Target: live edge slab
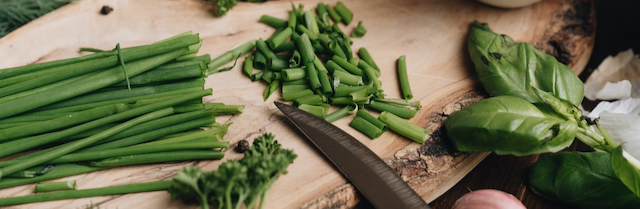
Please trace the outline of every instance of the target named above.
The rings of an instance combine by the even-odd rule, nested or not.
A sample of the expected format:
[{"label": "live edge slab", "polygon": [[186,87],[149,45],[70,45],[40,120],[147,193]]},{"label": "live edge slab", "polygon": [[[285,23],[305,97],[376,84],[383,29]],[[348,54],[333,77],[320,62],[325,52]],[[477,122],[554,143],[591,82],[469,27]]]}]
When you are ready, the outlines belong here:
[{"label": "live edge slab", "polygon": [[[366,47],[380,68],[382,85],[388,98],[401,98],[398,85],[395,62],[402,55],[406,56],[409,75],[415,101],[420,101],[423,107],[411,122],[432,131],[424,145],[412,142],[390,131],[375,140],[371,140],[348,125],[352,117],[343,118],[333,123],[361,141],[382,158],[429,203],[448,190],[490,153],[457,152],[451,146],[442,127],[442,123],[450,113],[487,96],[478,84],[467,50],[466,40],[470,23],[476,20],[487,23],[494,32],[508,35],[518,42],[526,42],[547,53],[552,54],[578,74],[584,69],[592,50],[595,33],[595,13],[592,0],[546,0],[527,7],[509,10],[488,6],[472,0],[353,0],[342,0],[354,14],[354,20],[349,26],[341,25],[342,30],[349,34],[360,20],[368,30],[364,38],[353,38],[353,48]],[[123,47],[146,44],[187,31],[199,33],[204,42],[199,54],[209,53],[213,57],[220,55],[237,44],[251,39],[268,38],[275,30],[257,21],[263,13],[286,20],[292,4],[304,4],[306,9],[314,9],[319,1],[270,1],[263,3],[251,3],[241,2],[224,17],[214,17],[211,12],[214,3],[200,0],[84,0],[74,2],[36,20],[0,39],[1,68],[79,56],[78,47],[111,49],[119,42]],[[278,92],[263,102],[262,94],[267,85],[261,82],[252,82],[241,73],[240,66],[229,71],[212,75],[206,79],[206,88],[213,88],[213,95],[204,98],[204,102],[217,102],[246,105],[244,113],[232,116],[217,117],[219,123],[233,123],[224,139],[232,144],[243,139],[251,140],[265,132],[273,133],[283,146],[294,150],[299,156],[289,168],[289,173],[280,177],[270,190],[266,202],[267,208],[355,208],[363,199],[352,185],[294,130],[274,106],[272,101],[282,101]],[[197,165],[206,170],[215,170],[220,163],[228,159],[240,159],[242,155],[228,149],[223,160],[169,163],[124,167],[68,177],[59,180],[76,180],[80,189],[169,179],[185,165]],[[145,193],[64,200],[15,206],[10,208],[83,208],[92,204],[105,208],[196,208],[171,199],[169,193],[160,191]],[[20,196],[33,193],[33,184],[0,190],[0,197]],[[108,5],[115,10],[107,15],[99,14],[103,5]],[[335,7],[336,0],[321,1]]]}]

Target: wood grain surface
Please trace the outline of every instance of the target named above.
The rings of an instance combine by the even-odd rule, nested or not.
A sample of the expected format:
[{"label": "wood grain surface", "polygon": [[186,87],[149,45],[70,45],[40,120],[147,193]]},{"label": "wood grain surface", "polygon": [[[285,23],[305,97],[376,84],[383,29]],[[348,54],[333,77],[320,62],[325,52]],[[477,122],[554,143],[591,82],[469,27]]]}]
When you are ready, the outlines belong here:
[{"label": "wood grain surface", "polygon": [[[372,140],[348,126],[350,117],[333,122],[361,141],[392,166],[427,202],[431,202],[454,185],[486,157],[489,153],[462,153],[453,151],[441,128],[441,123],[448,114],[484,97],[477,84],[466,48],[466,37],[470,23],[475,20],[488,23],[494,31],[508,35],[520,42],[527,42],[558,57],[579,74],[585,66],[593,46],[594,24],[589,0],[546,0],[526,8],[508,10],[491,7],[469,0],[395,0],[343,0],[355,15],[354,22],[363,21],[369,32],[362,38],[354,40],[354,48],[367,47],[382,70],[383,87],[389,98],[400,98],[394,62],[400,55],[406,55],[414,99],[421,101],[424,108],[410,121],[433,131],[425,145],[413,143],[391,132],[386,132],[378,139]],[[262,4],[240,3],[224,17],[216,18],[211,15],[212,4],[197,0],[136,0],[84,0],[73,3],[34,21],[0,39],[0,68],[78,56],[78,47],[112,49],[119,42],[123,47],[149,43],[186,31],[199,33],[204,42],[200,52],[217,56],[245,40],[269,37],[275,30],[258,22],[259,17],[264,14],[285,19],[290,9],[290,1],[270,1]],[[232,71],[211,75],[206,79],[206,88],[213,88],[213,95],[205,98],[204,102],[220,102],[246,105],[244,114],[217,118],[220,123],[232,122],[225,139],[233,143],[243,139],[251,140],[264,132],[273,132],[284,147],[294,149],[299,156],[289,168],[289,173],[281,177],[273,186],[266,201],[268,208],[356,208],[362,199],[349,183],[318,153],[284,121],[272,102],[280,99],[278,94],[265,101],[261,100],[266,84],[259,82],[250,82],[236,66]],[[64,178],[59,180],[76,179],[79,189],[168,179],[185,165],[199,165],[205,170],[213,170],[226,159],[239,159],[241,155],[229,150],[222,161],[199,161],[123,167]],[[175,200],[171,200],[167,192],[151,192],[147,193],[86,198],[22,205],[8,208],[80,208],[93,203],[105,208],[190,208]],[[24,195],[32,193],[32,185],[28,185],[0,190],[0,197]],[[103,4],[113,7],[114,11],[108,15],[98,14]],[[292,2],[305,4],[306,8],[315,8],[317,0]],[[352,24],[341,28],[348,33],[356,26]],[[336,1],[322,1],[334,6]]]}]

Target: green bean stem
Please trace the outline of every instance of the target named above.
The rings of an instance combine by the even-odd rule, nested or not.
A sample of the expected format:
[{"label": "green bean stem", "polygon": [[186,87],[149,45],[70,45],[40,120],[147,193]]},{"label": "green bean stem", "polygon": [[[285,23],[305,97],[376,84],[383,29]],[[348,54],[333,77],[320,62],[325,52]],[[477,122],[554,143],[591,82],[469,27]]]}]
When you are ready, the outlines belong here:
[{"label": "green bean stem", "polygon": [[372,139],[378,138],[383,132],[384,131],[371,123],[367,120],[366,120],[361,117],[356,116],[350,123],[349,125],[367,136]]},{"label": "green bean stem", "polygon": [[301,104],[298,108],[305,111],[310,113],[318,117],[323,118],[326,114],[325,108],[321,106],[317,105]]},{"label": "green bean stem", "polygon": [[410,87],[407,69],[406,64],[406,58],[403,54],[397,61],[397,66],[399,83],[403,94],[404,99],[409,100],[413,98],[413,95]]},{"label": "green bean stem", "polygon": [[35,187],[35,192],[38,193],[67,190],[75,190],[76,188],[76,181],[74,180],[69,180],[71,181],[57,182],[41,182],[36,184]]},{"label": "green bean stem", "polygon": [[417,109],[409,108],[398,106],[393,105],[378,101],[374,100],[373,100],[369,102],[369,107],[371,107],[377,110],[382,112],[383,111],[389,112],[400,117],[405,118],[412,118],[416,115],[418,111]]},{"label": "green bean stem", "polygon": [[[46,91],[33,94],[0,104],[0,108],[4,111],[0,111],[0,118],[5,118],[56,102],[106,87],[124,80],[125,79],[120,66],[117,66],[92,75],[83,80],[79,80],[71,84]],[[189,49],[183,48],[171,52],[131,62],[128,65],[128,75],[134,76],[175,58],[185,53]]]},{"label": "green bean stem", "polygon": [[365,47],[362,47],[358,49],[358,54],[362,60],[363,60],[372,67],[378,71],[380,71],[380,69],[377,65],[368,51]]},{"label": "green bean stem", "polygon": [[307,88],[303,90],[292,92],[283,93],[282,95],[284,100],[288,101],[292,101],[302,97],[313,95],[315,95],[314,94],[313,90]]},{"label": "green bean stem", "polygon": [[240,56],[244,54],[246,54],[254,48],[255,48],[257,40],[248,40],[234,47],[230,50],[219,56],[213,59],[207,66],[210,70],[216,69],[225,64],[231,62],[235,60]]},{"label": "green bean stem", "polygon": [[326,5],[327,12],[332,20],[336,23],[342,22],[342,17],[336,12],[334,8],[328,5]]},{"label": "green bean stem", "polygon": [[342,21],[345,25],[349,25],[353,18],[353,14],[343,3],[339,1],[336,5],[335,8],[336,12],[339,14],[342,19]]},{"label": "green bean stem", "polygon": [[246,56],[243,65],[243,74],[249,77],[252,75],[254,67],[253,64],[253,56]]},{"label": "green bean stem", "polygon": [[384,111],[379,115],[378,119],[386,124],[389,128],[391,130],[397,133],[402,136],[421,144],[424,143],[430,131],[414,124],[389,112]]},{"label": "green bean stem", "polygon": [[115,105],[108,105],[106,106],[100,107],[74,113],[53,119],[44,121],[31,123],[24,125],[0,130],[0,141],[26,136],[38,134],[74,125],[101,118],[106,116],[115,114],[122,109]]},{"label": "green bean stem", "polygon": [[354,106],[348,105],[338,110],[324,116],[324,119],[330,123],[338,120],[339,119],[343,118],[351,114],[353,114],[353,112],[357,107],[358,106]]},{"label": "green bean stem", "polygon": [[271,16],[267,15],[263,15],[259,18],[259,22],[261,22],[270,26],[274,28],[277,28],[288,27],[288,22],[284,20]]},{"label": "green bean stem", "polygon": [[130,120],[92,136],[83,139],[68,143],[57,148],[48,150],[47,152],[35,158],[26,160],[18,164],[14,164],[0,169],[0,178],[4,175],[8,175],[45,162],[63,155],[77,150],[90,145],[100,140],[122,131],[135,125],[151,120],[172,114],[173,114],[173,108],[166,108],[146,114]]},{"label": "green bean stem", "polygon": [[331,60],[341,67],[354,75],[363,76],[365,75],[365,72],[361,69],[354,65],[350,63],[342,57],[334,55]]},{"label": "green bean stem", "polygon": [[282,71],[283,79],[284,81],[288,81],[302,79],[306,77],[306,70],[302,68],[291,68],[287,69],[283,69]]},{"label": "green bean stem", "polygon": [[277,48],[280,45],[285,42],[285,40],[289,38],[291,35],[293,31],[292,32],[292,28],[288,27],[279,33],[274,37],[267,42],[267,43],[271,49]]},{"label": "green bean stem", "polygon": [[146,164],[155,163],[170,162],[192,160],[207,160],[220,159],[224,157],[224,152],[220,151],[212,150],[191,150],[187,151],[175,151],[152,153],[131,155],[111,158],[106,159],[90,163],[92,166],[103,167],[112,167],[130,165]]},{"label": "green bean stem", "polygon": [[20,204],[58,200],[80,198],[89,197],[124,194],[157,191],[167,190],[171,185],[173,181],[159,181],[142,183],[138,183],[121,185],[98,188],[66,191],[53,192],[40,194],[36,194],[18,197],[13,197],[0,199],[0,206],[15,205]]},{"label": "green bean stem", "polygon": [[366,109],[361,109],[356,112],[356,116],[359,117],[360,117],[368,121],[383,131],[385,131],[389,128],[386,125],[386,124],[379,120],[368,112]]}]

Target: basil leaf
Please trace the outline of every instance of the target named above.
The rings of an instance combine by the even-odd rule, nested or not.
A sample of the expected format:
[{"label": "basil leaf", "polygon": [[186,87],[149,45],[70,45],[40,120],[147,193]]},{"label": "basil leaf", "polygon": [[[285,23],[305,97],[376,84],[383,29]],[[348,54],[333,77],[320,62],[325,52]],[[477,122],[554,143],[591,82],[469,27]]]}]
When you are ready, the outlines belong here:
[{"label": "basil leaf", "polygon": [[610,154],[599,152],[565,152],[544,157],[531,166],[529,172],[529,188],[535,193],[549,200],[563,202],[586,209],[591,208],[605,208],[609,209],[622,208],[640,208],[640,198],[631,192],[617,177],[612,168]]},{"label": "basil leaf", "polygon": [[[616,176],[623,182],[626,187],[632,191],[636,196],[640,196],[640,172],[637,167],[632,164],[629,159],[625,158],[627,156],[633,158],[633,157],[627,154],[623,154],[623,150],[621,146],[618,146],[611,154],[611,164]],[[633,159],[637,163],[637,160]]]},{"label": "basil leaf", "polygon": [[462,151],[493,151],[497,154],[510,154],[518,156],[548,152],[557,152],[570,145],[575,137],[577,130],[577,123],[573,120],[564,120],[559,117],[551,117],[534,105],[523,99],[511,96],[498,96],[481,100],[451,114],[445,121],[445,128],[450,139],[457,150]]},{"label": "basil leaf", "polygon": [[559,62],[552,56],[539,51],[529,44],[525,43],[517,43],[508,36],[494,33],[487,25],[476,21],[472,24],[468,40],[468,47],[471,59],[474,64],[480,82],[490,96],[510,95],[522,98],[532,103],[542,102],[533,91],[534,87],[550,93],[559,98],[567,100],[576,106],[581,103],[584,93],[583,83],[570,68]]}]

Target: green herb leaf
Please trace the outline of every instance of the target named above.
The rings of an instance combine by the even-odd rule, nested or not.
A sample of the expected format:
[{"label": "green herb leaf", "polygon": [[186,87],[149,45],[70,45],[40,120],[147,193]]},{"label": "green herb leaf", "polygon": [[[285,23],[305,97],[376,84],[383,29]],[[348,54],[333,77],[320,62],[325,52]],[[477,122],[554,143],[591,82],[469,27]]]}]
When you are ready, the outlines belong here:
[{"label": "green herb leaf", "polygon": [[586,153],[576,152],[565,152],[544,157],[530,167],[529,176],[529,186],[533,192],[550,200],[563,202],[583,208],[640,208],[640,198],[631,192],[617,177],[612,168],[611,157],[609,153],[593,152]]},{"label": "green herb leaf", "polygon": [[534,87],[550,93],[559,98],[567,100],[576,106],[580,104],[583,98],[584,92],[583,84],[570,68],[559,62],[552,56],[539,51],[529,44],[525,43],[517,43],[508,36],[496,34],[485,24],[476,21],[472,24],[468,40],[469,53],[476,69],[480,82],[488,93],[492,96],[508,95],[523,98],[531,103],[542,102],[533,91]]},{"label": "green herb leaf", "polygon": [[493,151],[497,154],[512,154],[518,156],[547,152],[556,152],[570,145],[574,138],[577,131],[577,123],[573,120],[565,120],[555,117],[550,117],[534,105],[523,99],[511,96],[498,96],[479,101],[451,114],[445,122],[446,132],[458,151]]},{"label": "green herb leaf", "polygon": [[623,151],[622,146],[618,146],[611,154],[611,165],[615,174],[629,190],[635,194],[635,195],[640,197],[640,171],[637,166],[639,162],[634,158],[628,154]]}]

